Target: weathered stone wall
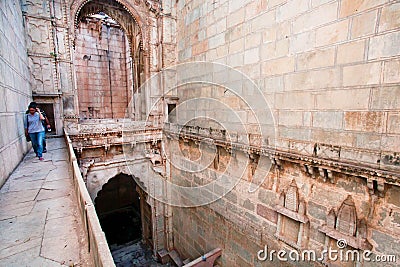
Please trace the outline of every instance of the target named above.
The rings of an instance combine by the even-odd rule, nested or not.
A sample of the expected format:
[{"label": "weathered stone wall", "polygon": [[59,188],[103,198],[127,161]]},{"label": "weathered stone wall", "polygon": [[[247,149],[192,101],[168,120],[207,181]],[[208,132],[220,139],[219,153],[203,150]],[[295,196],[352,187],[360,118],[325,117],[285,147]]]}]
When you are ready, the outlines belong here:
[{"label": "weathered stone wall", "polygon": [[[136,39],[135,48],[138,52],[137,46],[141,46],[142,54],[136,59],[136,64],[140,58],[142,71],[136,78],[142,82],[159,71],[162,67],[174,64],[176,57],[176,18],[175,1],[171,0],[162,2],[164,13],[161,12],[161,4],[157,1],[141,1],[127,0],[113,1],[106,5],[101,1],[69,0],[70,1],[58,0],[45,2],[38,0],[34,1],[22,1],[28,37],[28,52],[33,96],[39,103],[53,103],[56,122],[57,133],[62,134],[63,126],[70,132],[79,132],[79,110],[77,80],[74,64],[75,42],[80,11],[87,5],[92,5],[91,8],[105,10],[119,23],[124,25],[124,30],[129,32]],[[155,89],[151,92],[137,92],[136,119],[145,118],[153,99],[158,99],[162,89],[157,84],[151,84]],[[158,108],[155,113],[161,114],[161,108]],[[84,16],[88,15],[85,9]],[[132,26],[137,24],[138,28]]]},{"label": "weathered stone wall", "polygon": [[[216,171],[215,162],[203,171],[195,173],[171,166],[171,177],[174,184],[190,187],[197,187],[216,182],[209,191],[202,192],[206,196],[221,196],[230,190],[224,184],[215,181],[224,173],[234,180],[238,179],[238,183],[230,192],[214,203],[194,208],[173,208],[174,245],[184,259],[189,258],[194,259],[218,247],[223,249],[220,266],[276,266],[277,262],[261,261],[257,260],[257,252],[267,245],[269,250],[276,249],[297,250],[301,253],[305,249],[313,249],[320,256],[323,249],[334,248],[339,236],[348,242],[348,246],[361,250],[371,249],[374,259],[375,255],[395,255],[399,261],[400,212],[399,186],[385,185],[384,194],[379,195],[368,187],[366,180],[360,177],[334,172],[331,180],[325,181],[319,174],[309,175],[300,164],[285,161],[273,166],[265,180],[257,191],[249,192],[251,181],[258,171],[252,172],[251,163],[244,169],[239,169],[240,162],[251,162],[248,153],[233,150],[232,156],[225,149],[221,149]],[[172,165],[178,166],[180,161],[185,162],[187,170],[199,168],[199,164],[188,160],[199,155],[199,150],[193,141],[173,140],[169,142],[179,142],[179,146],[187,157],[179,156],[178,151],[170,151]],[[357,235],[346,234],[341,230],[336,230],[344,235],[325,234],[327,228],[334,232],[337,226],[347,222],[356,223]],[[348,202],[357,219],[351,219],[340,211]],[[297,211],[292,214],[284,209],[292,201],[298,202]],[[309,262],[295,262],[293,266],[310,266]],[[374,262],[363,262],[361,266],[376,266]],[[207,150],[202,149],[202,157],[206,157]],[[387,263],[387,266],[396,266],[396,263]],[[357,247],[356,243],[369,245]],[[292,196],[297,190],[298,196]],[[351,195],[351,201],[345,200]]]},{"label": "weathered stone wall", "polygon": [[125,34],[121,28],[117,25],[107,25],[98,19],[89,19],[80,23],[76,33],[74,60],[75,64],[76,75],[78,91],[79,113],[81,119],[106,118],[124,118],[132,93],[132,86],[128,88],[128,80],[132,80],[132,72],[128,73],[126,61],[131,55],[126,53],[129,47]]},{"label": "weathered stone wall", "polygon": [[28,144],[25,140],[23,123],[24,115],[28,105],[32,98],[31,89],[29,81],[28,58],[26,52],[25,30],[22,15],[22,11],[19,2],[11,1],[1,1],[0,6],[0,105],[0,187],[20,161],[28,148]]},{"label": "weathered stone wall", "polygon": [[70,62],[69,47],[67,42],[68,38],[66,28],[67,22],[65,14],[66,10],[61,1],[53,1],[49,2],[37,1],[23,1],[23,8],[26,24],[28,54],[30,58],[30,69],[32,88],[33,94],[44,95],[55,95],[60,94],[65,90],[71,89],[71,76],[70,67],[65,69],[62,69],[62,76],[66,78],[61,85],[60,77],[61,71],[59,61],[64,60],[63,64]]},{"label": "weathered stone wall", "polygon": [[[399,20],[400,6],[398,1],[362,1],[342,0],[322,1],[282,0],[232,1],[228,0],[212,1],[178,1],[178,63],[198,60],[213,61],[231,66],[247,75],[257,84],[272,107],[277,131],[277,148],[282,151],[314,157],[327,158],[336,162],[350,162],[354,164],[398,171],[397,153],[400,148],[400,138],[397,118],[400,113],[399,61],[400,55],[398,43],[400,28]],[[328,227],[339,215],[350,195],[354,203],[350,205],[356,212],[358,234],[369,242],[374,254],[395,254],[399,260],[399,219],[398,186],[384,183],[383,190],[375,183],[367,183],[367,179],[346,173],[320,171],[312,166],[311,171],[300,164],[282,160],[281,164],[274,166],[265,182],[255,193],[248,193],[251,168],[245,170],[245,176],[231,192],[213,204],[196,208],[173,208],[175,248],[186,257],[195,258],[218,246],[224,249],[220,262],[222,266],[268,266],[267,262],[257,262],[257,251],[267,245],[272,249],[315,249],[319,251],[337,241],[325,234]],[[202,90],[178,90],[180,102],[199,97],[213,97],[236,110],[245,127],[254,124],[254,117],[244,113],[240,99],[220,88],[206,88]],[[171,168],[171,178],[175,184],[194,186],[209,183],[217,176],[211,165],[207,170],[195,174]],[[299,202],[297,216],[287,216],[281,204],[292,182],[298,188]],[[186,144],[179,145],[187,151],[181,157],[176,153],[175,160],[186,167],[199,155],[198,144],[185,140]],[[203,115],[213,111],[218,113],[218,107],[200,105],[185,108],[194,114]],[[230,164],[249,159],[249,154],[234,151]],[[228,172],[234,179],[243,172],[242,168]],[[217,186],[210,194],[221,194],[224,189]],[[229,123],[230,117],[223,118],[223,123]],[[294,266],[309,266],[309,263],[297,264]],[[376,264],[363,262],[364,267]]]},{"label": "weathered stone wall", "polygon": [[[175,62],[175,20],[176,13],[174,9],[174,1],[170,0],[164,2],[162,11],[160,1],[137,1],[129,0],[111,1],[108,5],[101,1],[93,1],[89,2],[82,0],[69,0],[70,35],[74,38],[77,34],[74,26],[78,26],[81,16],[91,15],[92,10],[102,10],[121,25],[124,30],[127,37],[131,36],[131,51],[134,55],[134,65],[139,67],[139,71],[134,72],[134,82],[140,81],[139,84],[143,84],[148,79],[155,74],[162,68]],[[148,83],[146,88],[137,90],[137,86],[134,86],[134,100],[132,113],[136,120],[145,120],[153,104],[157,102],[162,94],[162,89],[159,85],[160,80],[154,79]],[[162,116],[162,105],[157,105],[150,119],[152,121]]]},{"label": "weathered stone wall", "polygon": [[30,80],[32,87],[32,94],[35,101],[42,103],[53,104],[56,132],[59,135],[63,134],[64,119],[64,115],[73,116],[76,103],[74,87],[73,72],[71,54],[71,46],[68,25],[69,21],[67,15],[68,7],[64,1],[57,0],[53,1],[22,1],[24,21],[26,26],[27,46],[29,61]]},{"label": "weathered stone wall", "polygon": [[176,49],[177,45],[177,16],[176,1],[170,0],[162,1],[163,14],[162,21],[162,68],[166,67],[173,66],[177,63],[177,53]]},{"label": "weathered stone wall", "polygon": [[[278,147],[312,155],[315,143],[340,146],[342,150],[341,158],[372,164],[376,166],[393,164],[384,162],[378,155],[380,151],[389,156],[400,149],[398,118],[400,109],[399,68],[400,50],[397,44],[399,39],[399,24],[398,20],[400,7],[398,1],[361,1],[343,0],[329,1],[285,0],[267,1],[263,0],[251,1],[178,1],[178,18],[177,35],[179,63],[196,60],[214,61],[234,67],[249,76],[261,89],[272,108],[274,114],[278,137],[277,143]],[[228,94],[220,97],[222,103],[238,104],[238,109],[242,108],[240,103]],[[251,124],[255,119],[251,116],[240,114],[244,124]],[[185,95],[180,95],[181,99],[185,101]]]}]

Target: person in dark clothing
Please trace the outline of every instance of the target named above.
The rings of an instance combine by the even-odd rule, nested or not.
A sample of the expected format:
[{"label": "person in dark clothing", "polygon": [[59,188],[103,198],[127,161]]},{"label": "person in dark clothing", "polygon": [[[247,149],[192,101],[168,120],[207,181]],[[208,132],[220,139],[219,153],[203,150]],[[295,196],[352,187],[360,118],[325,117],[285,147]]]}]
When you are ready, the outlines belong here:
[{"label": "person in dark clothing", "polygon": [[[42,121],[43,125],[45,129],[45,131],[46,131],[50,132],[51,130],[51,126],[47,116],[45,112],[41,109],[39,104],[37,104],[37,106],[45,119],[46,120]],[[46,134],[43,141],[43,153],[45,153],[47,152],[46,145]]]},{"label": "person in dark clothing", "polygon": [[40,112],[40,110],[36,105],[31,103],[28,108],[29,113],[25,115],[24,123],[25,133],[26,138],[28,134],[32,142],[33,148],[40,161],[44,160],[42,155],[43,151],[43,140],[45,133],[45,129],[43,126],[42,121],[45,120],[43,116]]}]

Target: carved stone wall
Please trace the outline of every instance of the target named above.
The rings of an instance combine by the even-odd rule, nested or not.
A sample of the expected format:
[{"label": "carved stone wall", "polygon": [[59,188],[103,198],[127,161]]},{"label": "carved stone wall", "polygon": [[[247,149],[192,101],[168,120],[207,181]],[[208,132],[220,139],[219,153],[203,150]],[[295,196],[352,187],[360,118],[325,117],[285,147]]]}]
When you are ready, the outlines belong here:
[{"label": "carved stone wall", "polygon": [[[265,181],[255,193],[249,193],[251,177],[246,177],[225,197],[208,206],[191,209],[174,208],[174,235],[178,249],[186,257],[196,257],[213,247],[224,248],[220,266],[254,266],[267,264],[257,261],[257,251],[267,245],[271,249],[287,248],[320,250],[340,237],[336,232],[324,228],[332,214],[340,209],[340,216],[334,215],[339,228],[360,229],[349,246],[366,249],[370,242],[374,254],[398,254],[400,236],[398,214],[399,171],[398,156],[400,145],[398,118],[400,110],[399,49],[397,44],[400,34],[400,25],[396,19],[400,13],[400,4],[395,1],[363,1],[343,0],[321,1],[284,0],[270,1],[178,1],[178,24],[177,28],[178,62],[213,61],[230,66],[249,76],[261,90],[271,107],[276,131],[276,150],[261,147],[255,135],[254,146],[245,148],[212,138],[212,131],[206,128],[218,126],[194,122],[181,134],[181,138],[170,142],[185,142],[192,146],[187,155],[207,154],[210,150],[197,151],[203,137],[209,143],[233,152],[230,162],[234,165],[251,157],[249,174],[258,174],[252,168],[257,165],[252,154],[257,150],[261,154],[259,162],[268,156],[276,163]],[[189,121],[187,115],[204,116],[219,112],[222,122],[239,123],[249,130],[250,144],[256,117],[261,114],[257,109],[254,116],[244,106],[241,99],[224,88],[191,88],[178,92],[179,102],[204,97],[212,97],[220,101],[220,105],[184,106],[177,123]],[[211,182],[216,175],[211,165],[206,171],[195,174],[172,168],[172,179],[178,184],[193,186]],[[293,179],[304,204],[304,213],[297,213],[277,205]],[[221,135],[241,144],[241,136],[232,129]],[[225,105],[233,109],[241,120],[221,113]],[[354,201],[354,208],[342,208],[349,194]],[[191,158],[181,154],[176,160],[190,166]],[[371,174],[377,170],[391,172],[391,178]],[[208,195],[224,193],[224,188],[215,187]],[[234,179],[243,170],[239,168],[227,174]],[[361,266],[374,266],[374,263],[363,262]],[[217,229],[211,227],[216,222],[222,226]],[[241,92],[251,94],[244,85]]]},{"label": "carved stone wall", "polygon": [[[398,200],[399,186],[386,184],[382,195],[375,194],[370,190],[366,179],[355,175],[333,172],[334,183],[322,176],[311,177],[300,164],[281,159],[279,165],[275,164],[262,184],[255,192],[249,192],[251,185],[251,171],[246,172],[236,167],[238,161],[244,161],[249,156],[246,152],[221,146],[220,150],[224,150],[228,157],[219,157],[219,165],[229,166],[229,177],[234,180],[240,178],[240,173],[244,175],[230,193],[229,188],[220,183],[214,184],[211,190],[205,190],[203,194],[209,196],[217,195],[222,196],[225,192],[229,192],[220,199],[210,204],[194,208],[173,208],[174,245],[184,258],[195,258],[216,247],[221,247],[223,251],[219,264],[223,266],[274,266],[272,262],[267,261],[263,262],[257,259],[257,252],[267,245],[269,250],[289,249],[301,252],[307,249],[312,249],[319,253],[325,248],[335,249],[336,240],[343,239],[348,242],[348,249],[353,248],[362,251],[370,248],[374,255],[395,255],[399,260],[400,243],[396,240],[400,237],[399,225],[400,204]],[[213,182],[224,173],[224,169],[215,170],[213,160],[202,172],[190,172],[171,166],[171,181],[182,186],[199,187]],[[173,154],[172,165],[184,166],[178,162],[185,162],[185,170],[196,170],[199,166],[189,155],[194,157],[200,153],[203,158],[214,158],[215,152],[212,148],[199,150],[198,145],[189,139],[179,139],[170,138],[168,147],[183,147],[185,152],[181,155],[175,151],[167,151]],[[360,266],[374,266],[374,263],[362,262]],[[396,263],[386,263],[390,266],[396,266]],[[172,145],[172,141],[182,143]],[[251,163],[247,167],[251,170]],[[261,162],[264,156],[260,156]]]},{"label": "carved stone wall", "polygon": [[[22,1],[28,43],[27,44],[33,97],[44,103],[54,103],[57,133],[62,134],[63,126],[70,132],[79,132],[79,113],[77,79],[74,58],[77,27],[81,18],[93,12],[107,11],[111,17],[121,24],[132,48],[131,51],[143,51],[139,54],[134,54],[133,59],[143,71],[135,72],[137,76],[134,80],[143,82],[162,68],[175,63],[176,47],[176,4],[174,0],[163,1],[162,5],[160,1],[126,0],[93,1],[79,0],[66,0],[44,1]],[[146,90],[135,92],[135,98],[138,103],[135,118],[139,120],[145,118],[147,112],[161,94],[162,89],[155,84],[150,84],[154,89],[150,92]],[[162,114],[162,106],[156,108],[155,113]],[[129,84],[133,88],[138,88],[133,84]]]},{"label": "carved stone wall", "polygon": [[[161,94],[162,90],[158,85],[158,80],[153,80],[147,84],[146,88],[141,89],[140,87],[146,80],[159,71],[165,66],[173,63],[175,58],[175,32],[169,30],[164,32],[164,23],[170,30],[175,24],[175,11],[173,12],[175,5],[173,1],[169,0],[162,4],[160,1],[126,0],[94,1],[89,2],[81,0],[70,1],[70,34],[74,41],[76,37],[76,28],[79,23],[82,16],[101,11],[105,12],[120,24],[126,35],[129,42],[133,60],[133,64],[137,69],[133,70],[134,80],[133,88],[134,92],[134,97],[132,105],[131,105],[135,120],[142,120],[146,119],[147,114],[151,107],[156,103],[158,98]],[[162,114],[162,106],[157,104],[154,113],[158,114]]]},{"label": "carved stone wall", "polygon": [[76,35],[74,58],[77,81],[79,109],[79,115],[81,119],[124,118],[133,92],[132,81],[133,72],[128,72],[127,65],[128,58],[131,56],[128,42],[122,29],[117,25],[108,25],[100,19],[87,19],[79,23]]},{"label": "carved stone wall", "polygon": [[[52,1],[22,0],[22,13],[17,3],[1,0],[0,61],[3,75],[0,79],[2,90],[0,157],[5,164],[0,167],[1,177],[6,177],[26,149],[22,136],[22,115],[32,93],[35,99],[54,104],[57,132],[61,135],[63,127],[75,136],[74,144],[92,199],[109,179],[120,173],[130,173],[154,196],[163,196],[165,180],[152,178],[160,176],[182,186],[201,186],[212,181],[224,171],[230,179],[240,179],[231,191],[223,184],[216,184],[210,191],[204,190],[204,196],[225,196],[212,203],[194,208],[171,208],[153,198],[146,199],[152,210],[154,250],[176,248],[183,257],[195,258],[216,247],[224,248],[220,266],[258,266],[257,252],[266,245],[273,249],[322,249],[343,236],[350,241],[349,245],[360,250],[371,248],[374,255],[391,254],[400,257],[400,191],[399,169],[400,133],[399,40],[400,25],[398,21],[400,6],[398,1],[310,0],[231,0],[184,1],[166,0],[56,0]],[[134,72],[136,82],[145,80],[169,65],[197,60],[212,61],[228,65],[250,77],[258,86],[272,108],[273,124],[266,138],[256,132],[257,115],[268,109],[266,105],[252,113],[251,107],[245,107],[242,100],[222,87],[206,85],[202,91],[180,88],[176,97],[156,106],[151,115],[154,119],[163,117],[166,104],[174,105],[192,98],[213,97],[237,112],[239,116],[234,118],[215,105],[187,105],[185,111],[176,114],[177,123],[187,121],[193,115],[200,117],[215,114],[230,126],[230,144],[226,143],[227,132],[217,125],[196,121],[179,135],[163,132],[168,136],[166,151],[169,157],[190,170],[197,170],[197,158],[210,159],[208,167],[197,173],[187,172],[165,161],[159,152],[162,132],[146,127],[137,133],[128,133],[128,140],[123,141],[121,127],[133,131],[139,124],[116,120],[94,120],[89,123],[80,121],[78,76],[79,67],[74,46],[80,41],[77,35],[80,20],[85,16],[105,10],[122,26],[133,52],[133,59],[141,70]],[[150,107],[158,101],[163,91],[155,78],[142,89],[134,86],[135,120],[145,120]],[[276,149],[267,145],[277,129]],[[247,97],[256,98],[244,85],[242,90]],[[122,149],[123,145],[130,147],[127,161]],[[241,126],[248,131],[248,135],[235,130]],[[26,48],[23,39],[23,19],[26,33]],[[250,190],[257,183],[261,186],[256,190]],[[373,265],[364,261],[363,266]]]},{"label": "carved stone wall", "polygon": [[74,87],[74,75],[72,65],[70,36],[68,30],[68,25],[69,21],[68,17],[69,7],[65,0],[56,0],[54,1],[22,1],[24,21],[26,29],[27,41],[27,48],[29,59],[30,82],[32,86],[32,92],[34,100],[41,103],[53,104],[54,110],[55,125],[57,134],[63,134],[64,116],[73,116],[76,103]]},{"label": "carved stone wall", "polygon": [[94,200],[102,188],[109,180],[119,174],[128,174],[146,193],[146,199],[143,200],[150,206],[151,212],[151,216],[152,225],[147,226],[152,228],[152,235],[149,239],[154,240],[151,249],[155,252],[166,248],[166,233],[167,231],[165,223],[165,217],[166,213],[164,209],[164,205],[152,197],[157,189],[153,188],[152,182],[154,175],[158,175],[152,168],[150,161],[145,158],[138,158],[134,160],[133,159],[127,168],[126,161],[115,159],[92,164],[87,171],[86,176],[86,182],[89,193]]},{"label": "carved stone wall", "polygon": [[21,6],[19,1],[1,1],[0,4],[0,163],[0,187],[20,161],[28,149],[28,144],[25,140],[23,122],[25,112],[29,103],[32,99],[31,87],[29,80],[28,58],[26,54],[26,39],[24,26],[23,22]]},{"label": "carved stone wall", "polygon": [[[161,131],[154,129],[140,130],[137,124],[132,127],[131,132],[126,132],[122,135],[121,127],[109,128],[104,128],[101,133],[89,124],[88,128],[89,132],[83,132],[77,135],[70,135],[88,191],[92,199],[94,200],[105,184],[111,179],[119,174],[125,174],[130,176],[140,187],[143,192],[142,207],[146,202],[151,211],[150,216],[151,225],[146,225],[144,232],[144,238],[152,240],[151,247],[155,255],[158,250],[164,249],[168,249],[168,244],[172,242],[171,230],[168,230],[168,219],[170,215],[164,204],[160,201],[161,197],[164,192],[162,183],[164,174],[163,167],[159,161],[157,164],[162,166],[155,166],[152,160],[154,156],[152,152],[161,138]],[[113,126],[105,120],[100,120],[94,124],[104,126]],[[143,216],[143,220],[149,220],[147,212]]]}]

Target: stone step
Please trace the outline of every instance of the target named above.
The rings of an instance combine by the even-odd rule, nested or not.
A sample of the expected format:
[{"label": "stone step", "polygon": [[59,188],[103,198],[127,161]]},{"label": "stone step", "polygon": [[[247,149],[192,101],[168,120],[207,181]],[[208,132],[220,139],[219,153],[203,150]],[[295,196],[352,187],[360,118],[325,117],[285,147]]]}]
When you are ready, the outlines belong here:
[{"label": "stone step", "polygon": [[180,267],[184,265],[183,261],[182,261],[177,252],[178,251],[173,250],[168,253],[171,259],[176,266]]}]

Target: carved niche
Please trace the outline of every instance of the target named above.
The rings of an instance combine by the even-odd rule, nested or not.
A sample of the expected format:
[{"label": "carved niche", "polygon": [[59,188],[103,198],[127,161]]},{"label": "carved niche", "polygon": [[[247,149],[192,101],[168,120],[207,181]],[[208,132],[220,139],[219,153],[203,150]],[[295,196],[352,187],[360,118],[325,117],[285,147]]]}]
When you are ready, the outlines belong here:
[{"label": "carved niche", "polygon": [[[325,249],[337,249],[345,251],[352,250],[371,250],[372,246],[366,238],[367,236],[367,222],[363,219],[358,221],[355,203],[350,195],[343,201],[336,214],[334,209],[331,209],[327,217],[326,224],[321,227],[318,231],[325,233]],[[329,265],[333,265],[326,260],[324,261]]]},{"label": "carved niche", "polygon": [[277,231],[275,235],[278,239],[284,242],[297,249],[301,249],[305,247],[307,240],[305,231],[309,221],[306,215],[305,202],[300,198],[297,185],[294,179],[292,181],[288,188],[281,193],[279,199],[279,203],[276,207],[276,211],[278,212],[278,216]]}]

